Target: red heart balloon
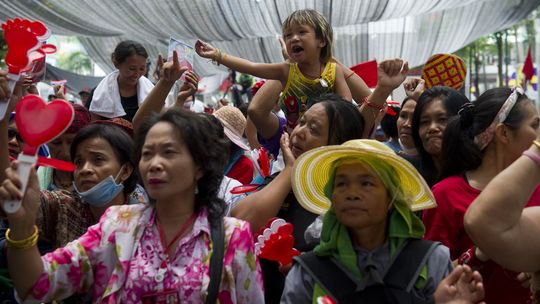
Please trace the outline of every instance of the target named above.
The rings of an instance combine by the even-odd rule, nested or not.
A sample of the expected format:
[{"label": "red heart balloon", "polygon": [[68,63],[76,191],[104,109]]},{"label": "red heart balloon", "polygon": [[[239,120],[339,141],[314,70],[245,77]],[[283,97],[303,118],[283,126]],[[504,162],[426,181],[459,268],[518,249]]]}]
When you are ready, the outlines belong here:
[{"label": "red heart balloon", "polygon": [[27,95],[20,100],[16,107],[15,121],[18,129],[25,143],[30,146],[37,147],[52,140],[64,132],[70,125],[74,117],[74,111],[72,106],[67,101],[58,99],[52,101],[47,103],[37,95]]}]

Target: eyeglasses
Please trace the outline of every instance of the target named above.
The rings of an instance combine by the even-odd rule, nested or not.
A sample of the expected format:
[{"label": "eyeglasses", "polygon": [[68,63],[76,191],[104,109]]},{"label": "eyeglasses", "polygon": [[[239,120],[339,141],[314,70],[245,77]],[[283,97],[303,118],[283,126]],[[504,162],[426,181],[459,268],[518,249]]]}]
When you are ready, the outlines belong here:
[{"label": "eyeglasses", "polygon": [[16,129],[8,128],[8,139],[11,140],[15,137],[16,137],[17,141],[22,142],[23,142],[23,140],[19,133]]}]

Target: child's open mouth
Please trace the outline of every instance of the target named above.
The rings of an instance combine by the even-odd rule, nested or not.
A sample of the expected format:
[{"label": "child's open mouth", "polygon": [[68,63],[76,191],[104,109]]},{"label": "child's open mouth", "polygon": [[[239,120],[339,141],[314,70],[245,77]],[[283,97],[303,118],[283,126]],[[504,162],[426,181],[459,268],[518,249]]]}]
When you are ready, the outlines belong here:
[{"label": "child's open mouth", "polygon": [[292,50],[293,55],[296,55],[304,51],[304,49],[302,47],[298,46],[294,46],[293,45]]}]

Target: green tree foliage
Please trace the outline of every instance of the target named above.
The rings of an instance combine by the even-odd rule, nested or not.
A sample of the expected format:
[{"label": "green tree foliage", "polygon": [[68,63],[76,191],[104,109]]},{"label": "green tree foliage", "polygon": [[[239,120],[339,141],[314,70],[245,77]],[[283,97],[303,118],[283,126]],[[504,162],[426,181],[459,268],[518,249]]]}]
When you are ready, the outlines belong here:
[{"label": "green tree foliage", "polygon": [[58,59],[58,67],[79,74],[87,75],[91,74],[92,70],[92,61],[88,55],[80,51],[74,52],[62,55]]}]

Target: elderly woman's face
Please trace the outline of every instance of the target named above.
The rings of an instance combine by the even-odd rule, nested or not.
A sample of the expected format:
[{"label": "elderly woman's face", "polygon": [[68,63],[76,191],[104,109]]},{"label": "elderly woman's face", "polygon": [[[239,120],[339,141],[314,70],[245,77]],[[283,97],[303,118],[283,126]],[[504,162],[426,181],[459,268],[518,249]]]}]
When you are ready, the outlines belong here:
[{"label": "elderly woman's face", "polygon": [[389,199],[386,188],[379,178],[366,164],[360,163],[345,164],[337,168],[333,187],[332,200],[334,211],[339,222],[351,229],[375,228],[378,226],[385,230],[389,204]]},{"label": "elderly woman's face", "polygon": [[329,125],[328,116],[324,106],[320,103],[314,105],[309,109],[305,113],[298,122],[298,124],[291,133],[291,150],[295,157],[299,156],[303,153],[312,149],[326,145],[328,144]]}]

